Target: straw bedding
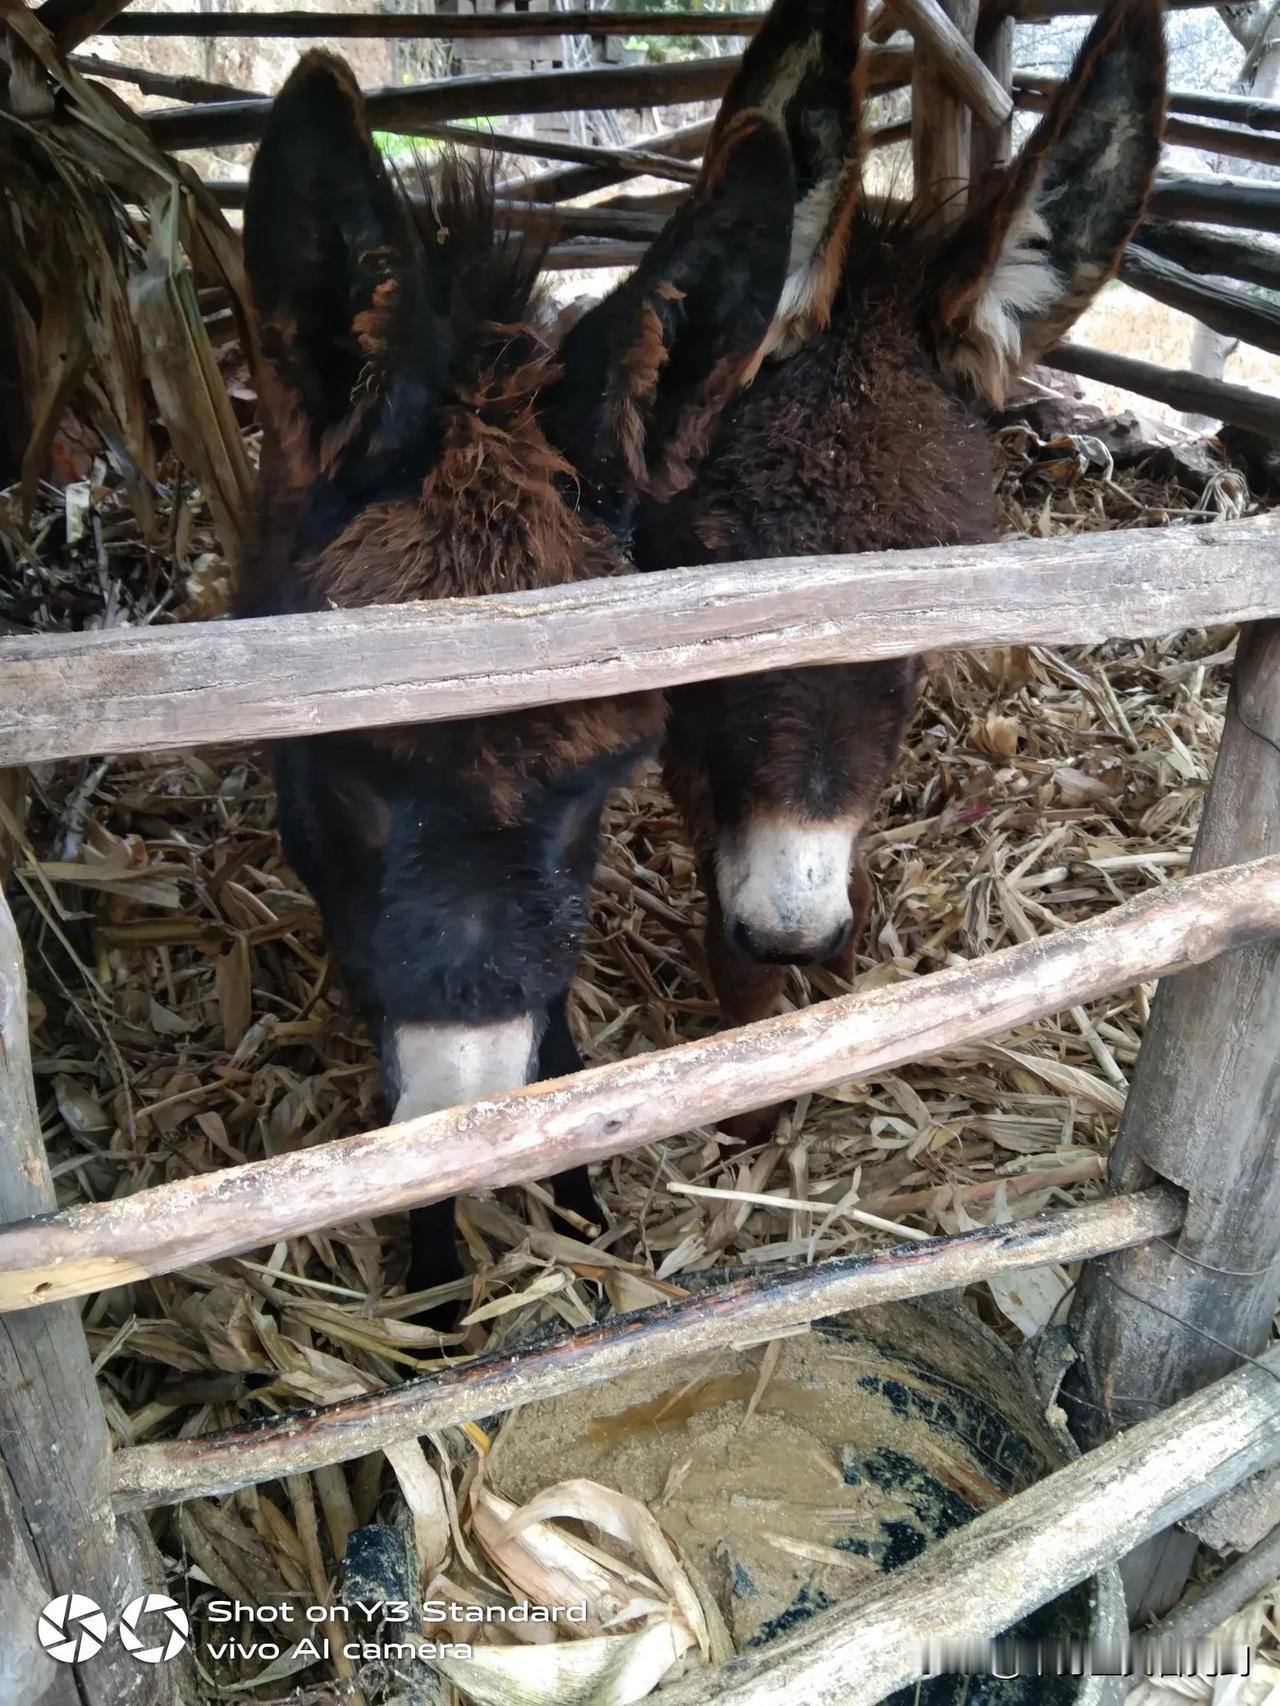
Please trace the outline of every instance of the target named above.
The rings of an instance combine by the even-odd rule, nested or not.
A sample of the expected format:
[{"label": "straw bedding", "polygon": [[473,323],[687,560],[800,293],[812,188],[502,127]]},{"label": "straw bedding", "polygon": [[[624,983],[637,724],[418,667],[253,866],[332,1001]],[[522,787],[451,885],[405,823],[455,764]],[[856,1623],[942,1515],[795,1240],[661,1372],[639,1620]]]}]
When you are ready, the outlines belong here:
[{"label": "straw bedding", "polygon": [[[539,1323],[585,1324],[602,1293],[618,1309],[678,1295],[688,1274],[721,1263],[803,1261],[1019,1215],[1096,1194],[1153,993],[1144,987],[869,1083],[846,1082],[792,1106],[773,1140],[746,1147],[710,1130],[695,1130],[605,1165],[597,1184],[611,1224],[593,1252],[570,1240],[538,1189],[460,1206],[468,1259],[465,1324],[449,1339],[405,1321],[403,1223],[358,1223],[90,1299],[84,1314],[113,1436],[122,1444],[195,1433],[402,1378],[437,1361],[511,1344]],[[33,774],[15,891],[27,947],[38,1099],[61,1200],[99,1199],[382,1124],[374,1058],[334,976],[314,907],[280,856],[272,794],[260,752],[210,748],[194,753],[44,766]],[[912,978],[1097,913],[1185,869],[1219,735],[1235,635],[1204,631],[1085,649],[1011,648],[932,660],[924,696],[870,848],[878,898],[857,987]],[[256,1603],[333,1600],[336,1562],[353,1527],[407,1512],[422,1570],[487,1599],[546,1580],[546,1546],[581,1528],[504,1530],[483,1483],[484,1432],[474,1426],[341,1468],[156,1515],[153,1525],[180,1599],[216,1593]],[[700,951],[701,899],[677,819],[652,772],[614,801],[572,1013],[588,1061],[622,1058],[707,1033],[716,1024]],[[190,487],[170,487],[167,549],[146,551],[122,493],[92,476],[66,496],[48,489],[29,535],[0,507],[0,538],[10,559],[0,615],[25,628],[56,629],[213,615],[227,593],[204,507]],[[1226,473],[1199,492],[1133,471],[1117,473],[1089,440],[1041,441],[1017,427],[1002,434],[1001,503],[1010,536],[1195,523],[1252,507],[1240,477]],[[202,1660],[199,1699],[448,1699],[448,1685],[372,1663],[300,1664]],[[974,1292],[981,1315],[1015,1340],[1059,1309],[1072,1276],[1047,1270]],[[643,1513],[626,1512],[611,1546],[675,1617],[681,1587],[645,1575]],[[841,992],[829,973],[792,978],[795,1003]],[[1271,1596],[1250,1612],[1255,1637],[1275,1636]]]}]

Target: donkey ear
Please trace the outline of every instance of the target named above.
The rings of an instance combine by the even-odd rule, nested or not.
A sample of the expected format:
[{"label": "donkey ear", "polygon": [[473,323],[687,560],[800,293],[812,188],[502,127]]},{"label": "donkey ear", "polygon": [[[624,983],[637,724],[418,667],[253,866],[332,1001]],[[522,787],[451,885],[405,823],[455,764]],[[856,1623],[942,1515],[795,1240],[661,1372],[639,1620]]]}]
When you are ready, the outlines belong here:
[{"label": "donkey ear", "polygon": [[1021,156],[1007,170],[984,205],[971,212],[940,252],[928,297],[939,363],[945,371],[999,406],[1013,380],[1060,339],[1117,269],[1127,242],[1143,213],[1159,156],[1164,113],[1165,59],[1162,0],[1112,0],[1090,33],[1075,64]]},{"label": "donkey ear", "polygon": [[322,471],[331,472],[357,445],[367,454],[384,454],[418,427],[438,375],[423,370],[443,357],[431,334],[423,268],[405,210],[370,134],[358,86],[345,61],[315,50],[302,57],[274,104],[250,176],[244,224],[244,254],[260,331],[262,403],[292,478],[304,483]]},{"label": "donkey ear", "polygon": [[713,170],[732,123],[744,110],[758,110],[774,122],[785,136],[795,175],[795,205],[787,277],[770,330],[757,356],[790,354],[828,324],[833,300],[842,272],[852,223],[861,189],[861,117],[864,100],[862,47],[866,0],[775,0],[722,101],[706,155],[706,170]]},{"label": "donkey ear", "polygon": [[789,153],[778,127],[758,113],[744,111],[725,130],[712,169],[704,171],[690,201],[669,221],[632,275],[572,327],[560,347],[563,375],[550,391],[542,417],[549,437],[565,452],[597,509],[603,514],[641,492],[662,498],[688,484],[715,424],[769,326],[785,276],[795,188]]}]

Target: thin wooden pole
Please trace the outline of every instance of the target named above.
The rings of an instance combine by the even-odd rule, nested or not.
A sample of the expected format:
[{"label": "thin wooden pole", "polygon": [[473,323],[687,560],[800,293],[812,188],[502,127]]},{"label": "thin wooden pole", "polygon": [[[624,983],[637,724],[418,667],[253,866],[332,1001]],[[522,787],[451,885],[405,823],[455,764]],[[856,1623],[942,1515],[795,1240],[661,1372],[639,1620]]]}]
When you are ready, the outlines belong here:
[{"label": "thin wooden pole", "polygon": [[[664,105],[715,100],[722,94],[739,62],[736,55],[665,64],[600,68],[583,71],[545,71],[518,75],[457,77],[402,88],[393,86],[365,91],[364,101],[370,125],[381,130],[400,131],[416,122],[452,121],[463,118]],[[153,142],[167,152],[251,142],[260,139],[272,103],[269,97],[255,96],[241,100],[168,109],[142,115]]]},{"label": "thin wooden pole", "polygon": [[863,1079],[1208,958],[1280,931],[1280,857],[1167,885],[1086,923],[902,984],[841,998],[735,1030],[316,1147],[176,1181],[111,1201],[77,1206],[40,1220],[0,1229],[0,1310],[79,1295],[272,1243],[278,1239],[461,1194],[552,1176],[570,1166],[603,1160],[659,1139],[849,1077]]},{"label": "thin wooden pole", "polygon": [[1148,218],[1139,229],[1138,240],[1143,248],[1167,258],[1197,274],[1232,278],[1280,291],[1280,249],[1239,236],[1225,236],[1188,225]]},{"label": "thin wooden pole", "polygon": [[931,1645],[988,1640],[1108,1564],[1165,1523],[1178,1520],[1257,1470],[1280,1460],[1280,1354],[1277,1349],[1258,1366],[1245,1368],[987,1511],[887,1576],[877,1575],[837,1607],[814,1616],[788,1635],[666,1690],[671,1706],[777,1706],[777,1702],[804,1701],[807,1706],[872,1706],[924,1675]]},{"label": "thin wooden pole", "polygon": [[973,127],[970,167],[970,195],[976,194],[991,171],[1007,163],[1013,154],[1013,113],[1012,90],[1014,66],[1015,25],[1012,18],[986,12],[980,15],[975,47],[981,60],[1010,101],[1008,116],[998,125],[979,124]]},{"label": "thin wooden pole", "polygon": [[[384,87],[364,93],[369,120],[375,128],[396,131],[418,122],[434,123],[465,118],[698,103],[720,98],[739,63],[738,55],[663,64],[530,73],[524,75],[456,77],[408,87]],[[257,141],[261,136],[272,101],[267,96],[169,109],[143,115],[152,141],[168,152]],[[909,76],[910,55],[891,48],[869,50],[866,73],[871,87],[898,86]]]},{"label": "thin wooden pole", "polygon": [[1274,353],[1280,353],[1280,306],[1218,280],[1208,284],[1176,263],[1132,243],[1126,252],[1119,275],[1124,283],[1162,303],[1190,315],[1215,330]]},{"label": "thin wooden pole", "polygon": [[[892,10],[909,31],[915,43],[918,57],[923,52],[929,59],[932,72],[963,105],[985,125],[995,129],[1009,122],[1014,107],[1010,91],[995,77],[974,48],[980,0],[962,6],[953,0],[890,0]],[[932,115],[924,114],[924,121],[929,124]]]},{"label": "thin wooden pole", "polygon": [[[173,1678],[163,1667],[141,1667],[114,1638],[93,1658],[75,1666],[56,1662],[37,1640],[37,1615],[55,1597],[76,1592],[97,1604],[113,1627],[125,1605],[148,1587],[160,1587],[157,1569],[150,1584],[144,1578],[144,1561],[154,1565],[142,1532],[116,1521],[107,1498],[109,1440],[78,1310],[70,1303],[8,1315],[0,1325],[0,1663],[0,1678],[12,1679],[5,1701],[56,1706],[144,1706],[174,1699]],[[57,1207],[41,1137],[29,1056],[25,983],[20,947],[8,905],[0,891],[0,1224],[50,1212]]]},{"label": "thin wooden pole", "polygon": [[[1280,1297],[1280,945],[1269,942],[1206,966],[1159,989],[1109,1166],[1116,1188],[1132,1189],[1158,1178],[1187,1192],[1187,1220],[1177,1243],[1154,1245],[1138,1256],[1109,1260],[1088,1269],[1073,1307],[1073,1328],[1083,1356],[1069,1389],[1081,1402],[1074,1418],[1079,1436],[1092,1441],[1196,1389],[1265,1346]],[[1237,860],[1280,851],[1280,622],[1248,628],[1241,639],[1222,743],[1192,862],[1193,871],[1208,872]],[[1189,1536],[1175,1535],[1144,1551],[1125,1568],[1135,1614],[1165,1611],[1181,1594],[1196,1545]]]},{"label": "thin wooden pole", "polygon": [[[1253,99],[1249,96],[1204,94],[1196,91],[1171,90],[1166,97],[1167,111],[1173,115],[1204,118],[1266,132],[1280,131],[1280,102]],[[1043,96],[1045,105],[1061,85],[1061,79],[1018,72],[1011,80],[1016,93]]]},{"label": "thin wooden pole", "polygon": [[1089,643],[1276,615],[1277,529],[1245,522],[1161,531],[1120,531],[1059,539],[715,565],[485,597],[236,621],[0,639],[0,766],[116,751],[174,750],[202,742],[257,739],[469,716],[791,665],[859,661],[986,645]]},{"label": "thin wooden pole", "polygon": [[281,11],[241,13],[187,11],[159,12],[135,9],[117,18],[111,32],[117,36],[246,38],[391,39],[395,40],[551,37],[580,34],[595,36],[753,36],[759,29],[765,13],[740,11],[690,12],[505,10],[501,13],[397,14]]},{"label": "thin wooden pole", "polygon": [[1189,176],[1159,174],[1148,204],[1148,213],[1163,218],[1237,227],[1280,235],[1280,185],[1259,180],[1221,175]]},{"label": "thin wooden pole", "polygon": [[1171,1232],[1177,1227],[1182,1210],[1174,1192],[1152,1191],[893,1249],[758,1274],[673,1303],[626,1314],[539,1346],[482,1357],[468,1364],[305,1413],[259,1421],[216,1434],[117,1451],[112,1466],[114,1504],[121,1512],[205,1497],[362,1456],[399,1440],[597,1385],[625,1372],[702,1354],[807,1323],[826,1315],[963,1287],[998,1274],[1053,1262],[1069,1262]]},{"label": "thin wooden pole", "polygon": [[1044,365],[1152,398],[1180,411],[1198,413],[1269,437],[1280,438],[1280,399],[1234,384],[1208,379],[1189,370],[1171,370],[1143,361],[1073,343],[1058,346],[1044,358]]},{"label": "thin wooden pole", "polygon": [[[916,30],[912,83],[914,203],[921,220],[935,230],[946,229],[963,217],[967,201],[973,124],[971,106],[956,90],[955,64],[979,63],[972,47],[979,15],[979,0],[946,0],[945,7],[936,0],[894,0],[894,7]],[[930,19],[930,34],[921,28]]]}]

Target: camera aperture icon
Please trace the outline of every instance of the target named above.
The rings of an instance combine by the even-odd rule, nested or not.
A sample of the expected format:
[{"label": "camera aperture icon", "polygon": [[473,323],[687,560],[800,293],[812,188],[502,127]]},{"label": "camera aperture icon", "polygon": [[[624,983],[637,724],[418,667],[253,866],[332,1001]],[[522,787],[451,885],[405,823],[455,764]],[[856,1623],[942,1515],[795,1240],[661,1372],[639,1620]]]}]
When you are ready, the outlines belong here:
[{"label": "camera aperture icon", "polygon": [[40,1614],[37,1625],[37,1635],[41,1646],[57,1662],[71,1664],[82,1662],[95,1656],[107,1642],[107,1618],[98,1604],[87,1596],[77,1593],[59,1595],[46,1604]]},{"label": "camera aperture icon", "polygon": [[121,1643],[134,1658],[143,1663],[156,1664],[171,1660],[183,1650],[190,1638],[190,1624],[187,1612],[166,1594],[153,1592],[137,1597],[124,1609],[119,1629]]}]

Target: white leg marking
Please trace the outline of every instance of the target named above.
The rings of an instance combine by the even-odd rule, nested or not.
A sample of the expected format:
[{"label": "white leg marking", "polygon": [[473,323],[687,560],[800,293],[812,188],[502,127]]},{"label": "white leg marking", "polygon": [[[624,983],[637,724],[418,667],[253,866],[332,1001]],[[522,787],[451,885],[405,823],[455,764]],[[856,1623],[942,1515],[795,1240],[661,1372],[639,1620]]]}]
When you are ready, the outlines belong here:
[{"label": "white leg marking", "polygon": [[399,1094],[393,1118],[396,1122],[523,1086],[531,1080],[536,1058],[537,1037],[532,1016],[525,1014],[513,1020],[488,1024],[422,1023],[397,1026],[393,1038]]}]

